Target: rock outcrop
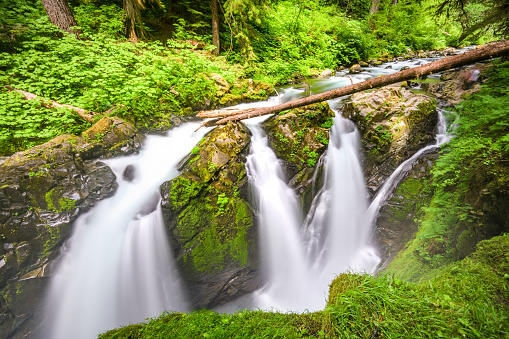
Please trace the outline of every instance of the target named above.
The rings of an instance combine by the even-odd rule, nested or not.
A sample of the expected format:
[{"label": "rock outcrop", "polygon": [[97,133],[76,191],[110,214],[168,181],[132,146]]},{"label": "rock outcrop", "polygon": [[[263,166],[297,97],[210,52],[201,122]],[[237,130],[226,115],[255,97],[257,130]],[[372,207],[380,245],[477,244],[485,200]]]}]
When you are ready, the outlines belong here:
[{"label": "rock outcrop", "polygon": [[40,321],[40,310],[46,284],[51,273],[52,263],[58,255],[59,247],[70,235],[72,222],[83,212],[87,211],[99,201],[113,194],[117,188],[116,179],[111,169],[100,162],[94,162],[93,159],[135,152],[141,145],[141,136],[136,133],[133,127],[119,119],[103,118],[80,137],[69,135],[62,135],[46,143],[15,154],[0,165],[0,268],[0,338],[7,338],[23,337],[36,329]]},{"label": "rock outcrop", "polygon": [[[468,96],[480,90],[480,84],[483,78],[483,73],[492,65],[488,64],[475,64],[477,65],[467,67],[461,70],[456,69],[443,72],[440,79],[443,81],[437,83],[423,84],[428,88],[429,93],[441,100],[448,106],[452,106],[456,105],[462,101]],[[474,68],[481,71],[480,81],[478,81],[471,86],[473,87],[469,89],[465,86],[470,75],[470,73]]]},{"label": "rock outcrop", "polygon": [[320,158],[327,148],[329,140],[329,134],[335,113],[331,110],[327,102],[323,102],[283,112],[268,119],[263,125],[267,133],[270,146],[281,161],[290,186],[301,196],[304,213],[308,212],[316,190],[323,184],[321,176],[315,178],[315,172],[322,170],[318,167]]},{"label": "rock outcrop", "polygon": [[422,207],[427,207],[432,196],[432,191],[430,188],[432,175],[431,170],[438,155],[435,150],[425,155],[424,155],[413,164],[412,168],[380,209],[374,232],[374,241],[377,245],[378,253],[382,259],[381,266],[383,269],[386,264],[392,261],[398,252],[404,249],[407,242],[413,239],[418,229],[417,219],[423,215]]},{"label": "rock outcrop", "polygon": [[181,165],[181,175],[161,185],[162,205],[163,215],[176,256],[177,265],[185,282],[192,308],[209,308],[234,299],[258,288],[259,284],[256,220],[254,212],[248,201],[248,185],[245,164],[250,138],[249,130],[241,123],[231,123],[216,128],[200,141]]},{"label": "rock outcrop", "polygon": [[391,86],[387,86],[371,92],[360,92],[353,95],[343,108],[343,115],[353,121],[357,126],[362,136],[362,142],[364,150],[364,169],[368,190],[371,195],[375,193],[388,176],[403,162],[424,146],[434,142],[434,132],[437,120],[436,107],[437,101],[423,94],[415,94],[403,87],[407,83],[400,83]]},{"label": "rock outcrop", "polygon": [[273,87],[268,83],[251,79],[240,80],[231,86],[224,77],[216,73],[212,73],[210,77],[214,82],[216,89],[216,91],[213,96],[205,100],[202,105],[192,107],[193,111],[218,108],[235,105],[241,103],[263,100],[267,99],[271,94],[275,93]]}]

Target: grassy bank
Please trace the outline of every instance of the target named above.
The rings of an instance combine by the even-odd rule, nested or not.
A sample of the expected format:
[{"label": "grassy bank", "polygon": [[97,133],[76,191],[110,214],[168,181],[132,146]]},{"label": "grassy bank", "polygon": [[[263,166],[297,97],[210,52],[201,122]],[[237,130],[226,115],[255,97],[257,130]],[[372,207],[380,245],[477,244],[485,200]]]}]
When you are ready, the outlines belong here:
[{"label": "grassy bank", "polygon": [[509,290],[507,282],[509,278],[509,235],[504,235],[479,243],[476,252],[460,262],[447,266],[441,274],[427,282],[419,284],[407,283],[387,274],[374,277],[368,275],[342,274],[331,283],[327,306],[323,311],[305,314],[287,314],[257,311],[241,311],[234,314],[218,314],[212,311],[199,311],[188,314],[178,313],[169,313],[143,323],[128,326],[99,335],[100,339],[127,338],[346,338],[369,338],[373,336],[381,338],[501,338],[509,335]]}]

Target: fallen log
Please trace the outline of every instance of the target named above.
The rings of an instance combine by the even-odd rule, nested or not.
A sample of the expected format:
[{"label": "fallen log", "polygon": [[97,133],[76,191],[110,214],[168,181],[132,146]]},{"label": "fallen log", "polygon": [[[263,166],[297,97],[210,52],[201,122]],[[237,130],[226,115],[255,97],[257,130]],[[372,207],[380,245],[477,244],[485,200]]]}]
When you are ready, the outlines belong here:
[{"label": "fallen log", "polygon": [[70,109],[76,112],[83,119],[93,123],[93,117],[96,113],[89,111],[84,110],[84,109],[69,105],[65,104],[61,104],[55,101],[51,100],[47,100],[40,97],[32,93],[24,91],[14,88],[10,86],[4,86],[10,91],[15,91],[23,94],[27,100],[41,100],[46,108],[50,108],[65,107]]},{"label": "fallen log", "polygon": [[[243,110],[233,115],[226,116],[214,123],[217,125],[225,124],[230,121],[237,121],[267,114],[275,113],[308,105],[370,89],[388,85],[399,82],[409,80],[416,79],[422,76],[440,72],[445,70],[470,64],[488,59],[505,55],[509,55],[509,40],[505,40],[500,42],[460,54],[444,58],[427,64],[388,75],[381,76],[348,86],[325,92],[271,107],[265,107],[253,109]],[[222,115],[215,110],[216,118]]]}]

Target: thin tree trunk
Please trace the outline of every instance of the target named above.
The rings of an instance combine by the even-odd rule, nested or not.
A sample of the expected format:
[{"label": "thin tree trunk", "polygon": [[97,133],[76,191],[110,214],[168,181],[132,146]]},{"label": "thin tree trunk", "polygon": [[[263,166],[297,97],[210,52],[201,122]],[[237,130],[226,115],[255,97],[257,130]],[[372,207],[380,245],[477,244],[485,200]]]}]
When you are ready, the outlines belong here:
[{"label": "thin tree trunk", "polygon": [[[267,114],[275,113],[308,105],[355,93],[360,91],[383,86],[407,80],[416,79],[422,76],[443,71],[452,68],[470,64],[491,58],[509,54],[509,39],[498,43],[457,55],[449,57],[421,66],[409,69],[392,74],[378,77],[359,83],[329,91],[323,93],[292,101],[279,105],[255,109],[251,109],[235,115],[226,117],[214,122],[215,125],[225,124],[229,121],[236,121]],[[221,111],[216,111],[216,114],[211,115],[205,111],[199,113],[197,117],[221,117]]]},{"label": "thin tree trunk", "polygon": [[213,45],[217,48],[212,52],[216,55],[219,55],[220,51],[219,29],[219,25],[218,6],[218,1],[220,0],[211,0],[212,18],[212,27]]},{"label": "thin tree trunk", "polygon": [[379,8],[379,0],[372,0],[371,4],[370,13],[372,15],[377,13]]},{"label": "thin tree trunk", "polygon": [[41,1],[50,20],[54,24],[64,31],[75,34],[78,39],[81,31],[71,28],[77,26],[75,19],[66,0],[41,0]]}]

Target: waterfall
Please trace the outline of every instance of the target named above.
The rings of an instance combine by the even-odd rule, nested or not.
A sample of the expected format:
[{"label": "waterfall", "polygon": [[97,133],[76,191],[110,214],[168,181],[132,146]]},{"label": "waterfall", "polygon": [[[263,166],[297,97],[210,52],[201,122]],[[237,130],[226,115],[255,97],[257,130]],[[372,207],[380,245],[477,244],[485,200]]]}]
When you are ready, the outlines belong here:
[{"label": "waterfall", "polygon": [[251,154],[248,156],[246,166],[249,179],[257,194],[256,203],[259,215],[259,226],[262,266],[268,282],[264,288],[256,293],[255,298],[256,307],[265,309],[271,307],[281,310],[303,311],[311,307],[314,301],[312,285],[308,276],[308,267],[300,234],[300,228],[302,221],[299,202],[295,192],[286,185],[281,165],[276,156],[268,144],[267,138],[259,125],[251,125],[252,137]]},{"label": "waterfall", "polygon": [[[50,287],[48,312],[51,320],[47,338],[91,338],[106,330],[161,314],[164,310],[187,311],[188,306],[184,297],[167,240],[159,202],[158,188],[161,183],[178,175],[176,165],[208,131],[204,128],[193,134],[198,124],[188,123],[174,129],[165,137],[149,136],[139,155],[104,161],[116,174],[119,187],[114,196],[99,203],[93,209],[76,220],[72,237],[65,245]],[[371,230],[379,207],[419,156],[449,140],[442,112],[439,111],[440,124],[436,144],[425,147],[397,168],[380,190],[369,208],[359,154],[359,134],[353,123],[337,114],[330,132],[329,147],[320,160],[320,166],[324,166],[325,183],[315,197],[308,215],[303,218],[296,193],[286,185],[280,162],[268,145],[267,138],[259,124],[265,117],[245,120],[252,132],[251,151],[246,164],[250,184],[254,189],[258,215],[262,266],[266,282],[265,286],[243,300],[242,308],[276,309],[283,311],[313,311],[323,309],[328,291],[328,284],[338,274],[348,271],[373,273],[380,260],[370,243]],[[340,87],[375,77],[376,73],[363,72],[347,78],[344,74],[321,80],[319,91]],[[303,95],[306,91],[314,93],[316,86],[302,89],[292,87],[281,90],[282,98],[273,97],[266,101],[235,106],[239,108],[271,106]],[[395,68],[375,69],[382,73],[395,73]]]},{"label": "waterfall", "polygon": [[447,123],[444,114],[444,110],[441,108],[437,108],[438,119],[436,140],[435,144],[426,146],[421,149],[408,159],[399,165],[393,173],[389,177],[378,191],[375,197],[369,207],[368,212],[368,217],[371,224],[374,224],[380,208],[382,204],[392,193],[392,192],[407,172],[411,170],[414,163],[424,154],[430,151],[433,151],[440,147],[441,145],[450,141],[451,137],[447,130]]},{"label": "waterfall", "polygon": [[329,282],[338,274],[347,271],[366,272],[373,272],[380,260],[373,248],[369,246],[369,237],[371,233],[371,226],[366,216],[367,204],[365,184],[359,154],[359,133],[351,121],[336,115],[331,131],[329,146],[326,154],[325,167],[325,181],[323,189],[315,198],[305,223],[304,232],[308,252],[314,262],[314,274],[319,282],[321,288],[326,294]]},{"label": "waterfall", "polygon": [[168,243],[160,208],[158,188],[161,183],[176,176],[178,163],[200,139],[208,129],[204,129],[197,133],[192,133],[200,124],[189,123],[172,130],[166,137],[148,136],[144,147],[138,155],[114,159],[105,161],[116,174],[119,187],[114,196],[99,203],[89,212],[79,217],[75,222],[73,234],[66,245],[51,283],[48,300],[48,313],[51,317],[47,336],[54,339],[75,338],[90,339],[111,328],[136,322],[140,322],[149,317],[160,315],[165,310],[184,311],[188,308],[182,292]]}]

